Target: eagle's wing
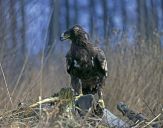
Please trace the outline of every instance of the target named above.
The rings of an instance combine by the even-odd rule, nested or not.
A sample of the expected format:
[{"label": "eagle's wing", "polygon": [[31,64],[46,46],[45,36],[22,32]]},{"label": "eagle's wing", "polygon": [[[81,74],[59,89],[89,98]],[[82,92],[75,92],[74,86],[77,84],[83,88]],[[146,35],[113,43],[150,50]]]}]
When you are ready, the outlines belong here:
[{"label": "eagle's wing", "polygon": [[71,52],[69,51],[66,56],[66,65],[67,71],[70,75],[71,68],[72,70],[73,61],[71,56]]},{"label": "eagle's wing", "polygon": [[96,53],[96,57],[95,58],[96,62],[101,70],[102,72],[103,74],[104,72],[104,76],[107,77],[108,68],[107,67],[107,61],[104,53],[102,49],[101,51],[101,49],[96,47],[95,49]]}]

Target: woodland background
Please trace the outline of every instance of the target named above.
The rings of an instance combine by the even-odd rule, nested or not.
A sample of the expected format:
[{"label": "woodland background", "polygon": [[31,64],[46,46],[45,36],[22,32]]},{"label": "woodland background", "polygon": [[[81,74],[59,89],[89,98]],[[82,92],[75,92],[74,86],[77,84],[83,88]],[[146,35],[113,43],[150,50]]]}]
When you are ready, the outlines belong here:
[{"label": "woodland background", "polygon": [[108,108],[117,115],[119,114],[116,110],[116,104],[120,101],[124,101],[132,108],[140,112],[144,112],[147,117],[152,117],[160,112],[163,104],[163,21],[163,0],[0,0],[0,62],[1,66],[0,75],[0,109],[4,109],[15,108],[19,102],[31,103],[37,100],[40,95],[43,97],[48,97],[63,87],[70,86],[70,81],[69,76],[66,72],[65,59],[65,55],[69,48],[70,44],[69,42],[59,42],[60,33],[75,24],[81,24],[89,34],[93,42],[104,50],[108,61],[109,77],[107,78],[106,85],[104,89],[104,96],[107,108]]}]

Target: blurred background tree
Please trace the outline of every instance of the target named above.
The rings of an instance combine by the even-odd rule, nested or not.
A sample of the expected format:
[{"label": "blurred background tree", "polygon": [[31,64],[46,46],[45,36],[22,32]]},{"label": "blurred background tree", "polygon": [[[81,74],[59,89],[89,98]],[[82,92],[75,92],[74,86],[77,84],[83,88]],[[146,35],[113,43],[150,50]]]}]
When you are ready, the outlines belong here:
[{"label": "blurred background tree", "polygon": [[[146,40],[151,40],[156,32],[160,37],[160,45],[162,44],[161,42],[163,25],[162,24],[163,15],[162,8],[162,0],[103,0],[82,0],[84,1],[76,0],[45,0],[47,1],[39,0],[31,0],[30,2],[26,0],[7,0],[5,1],[1,1],[1,11],[0,9],[1,17],[1,41],[5,36],[6,46],[12,50],[16,48],[20,50],[14,50],[19,53],[21,50],[24,55],[27,53],[37,55],[46,43],[50,48],[52,44],[58,42],[58,38],[60,33],[75,24],[79,24],[85,27],[85,28],[90,34],[93,40],[98,39],[104,47],[103,41],[109,38],[114,39],[107,42],[114,45],[118,42],[117,39],[121,40],[124,33],[128,35],[125,36],[133,43],[135,38],[139,36]],[[3,46],[3,43],[0,44]],[[117,31],[119,34],[117,35]]]},{"label": "blurred background tree", "polygon": [[[64,67],[65,63],[64,57],[71,43],[62,43],[59,41],[60,33],[75,24],[79,24],[84,27],[86,31],[90,34],[91,39],[100,47],[104,48],[109,64],[109,77],[106,83],[105,95],[105,99],[109,107],[114,110],[114,106],[119,100],[123,100],[129,104],[142,110],[149,112],[145,107],[144,98],[154,111],[159,110],[156,106],[160,103],[163,96],[163,54],[162,50],[163,46],[163,0],[29,0],[0,0],[0,62],[3,68],[9,89],[12,95],[12,98],[15,104],[19,100],[23,100],[32,96],[36,98],[40,94],[39,89],[44,91],[43,95],[48,95],[64,86],[69,86],[69,79]],[[0,88],[2,91],[1,97],[2,101],[1,106],[4,107],[3,103],[7,102],[6,91],[4,84],[4,77],[0,71]]]}]

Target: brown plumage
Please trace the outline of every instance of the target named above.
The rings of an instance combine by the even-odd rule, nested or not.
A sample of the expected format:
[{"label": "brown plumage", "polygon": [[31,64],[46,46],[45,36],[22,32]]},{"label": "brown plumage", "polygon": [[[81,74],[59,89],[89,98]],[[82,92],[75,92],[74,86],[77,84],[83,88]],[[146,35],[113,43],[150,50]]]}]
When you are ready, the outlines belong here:
[{"label": "brown plumage", "polygon": [[86,94],[93,94],[98,93],[99,99],[102,99],[102,88],[104,84],[105,80],[107,76],[107,63],[105,55],[103,51],[99,48],[94,46],[90,41],[88,33],[86,33],[82,27],[78,25],[76,25],[74,26],[65,32],[61,35],[61,40],[70,39],[72,43],[71,46],[71,47],[66,56],[67,68],[67,72],[70,74],[71,78],[71,84],[74,90],[76,95],[80,95],[81,93]]}]

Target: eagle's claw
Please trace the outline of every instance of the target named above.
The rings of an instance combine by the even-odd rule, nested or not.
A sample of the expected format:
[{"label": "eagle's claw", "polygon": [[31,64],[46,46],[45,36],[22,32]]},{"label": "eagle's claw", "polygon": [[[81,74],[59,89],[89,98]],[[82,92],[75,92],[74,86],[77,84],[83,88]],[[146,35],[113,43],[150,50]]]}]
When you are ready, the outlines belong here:
[{"label": "eagle's claw", "polygon": [[99,104],[101,108],[105,108],[105,105],[103,99],[99,99],[98,101],[98,105]]},{"label": "eagle's claw", "polygon": [[77,100],[82,96],[84,95],[82,94],[77,95],[79,96],[75,96],[75,102]]}]

